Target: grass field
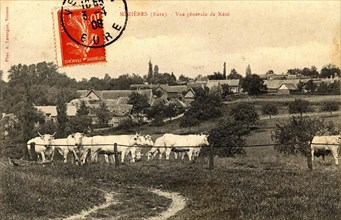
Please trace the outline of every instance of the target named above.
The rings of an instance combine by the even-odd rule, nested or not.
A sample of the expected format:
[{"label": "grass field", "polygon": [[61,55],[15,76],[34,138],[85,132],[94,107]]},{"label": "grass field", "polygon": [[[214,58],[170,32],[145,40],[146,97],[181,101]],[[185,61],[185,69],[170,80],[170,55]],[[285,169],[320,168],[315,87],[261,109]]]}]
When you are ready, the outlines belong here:
[{"label": "grass field", "polygon": [[341,176],[340,167],[335,166],[331,157],[327,157],[326,161],[318,160],[315,164],[315,170],[311,172],[306,169],[306,162],[305,158],[294,156],[284,156],[273,153],[267,149],[254,149],[245,156],[230,158],[215,158],[215,167],[214,171],[208,170],[208,158],[199,158],[194,164],[187,161],[143,161],[136,163],[127,163],[116,169],[113,165],[97,164],[91,164],[80,167],[58,163],[54,166],[40,166],[12,167],[1,172],[0,211],[0,219],[42,219],[64,217],[88,207],[102,202],[103,194],[95,188],[116,192],[119,203],[93,215],[95,217],[102,217],[114,216],[120,219],[139,219],[155,215],[166,208],[170,201],[162,197],[155,196],[147,189],[156,188],[181,193],[187,199],[187,207],[171,219],[338,219],[341,215]]},{"label": "grass field", "polygon": [[[94,218],[140,219],[156,216],[170,205],[170,199],[153,194],[150,190],[155,188],[178,193],[187,198],[187,206],[171,219],[305,219],[340,219],[341,213],[341,166],[335,166],[332,156],[326,157],[325,161],[317,159],[314,164],[314,171],[307,171],[306,158],[297,156],[286,156],[279,154],[271,147],[246,148],[246,155],[228,158],[215,157],[215,170],[208,170],[208,158],[200,157],[195,163],[187,161],[160,161],[156,160],[148,161],[144,158],[138,163],[126,163],[117,168],[113,165],[101,163],[78,166],[56,162],[54,166],[46,166],[36,165],[17,167],[0,167],[0,219],[46,219],[67,217],[104,202],[104,191],[115,193],[114,198],[118,203],[90,215]],[[220,119],[215,119],[190,129],[178,127],[178,121],[167,123],[161,127],[153,127],[146,125],[135,130],[145,134],[152,134],[153,139],[165,133],[193,133],[206,132],[214,128]],[[260,129],[252,131],[247,138],[247,145],[275,143],[271,138],[271,132],[276,123],[285,119],[266,119],[261,121]],[[340,123],[338,115],[330,117],[325,117],[325,120]],[[0,158],[0,162],[7,163],[6,158]]]}]

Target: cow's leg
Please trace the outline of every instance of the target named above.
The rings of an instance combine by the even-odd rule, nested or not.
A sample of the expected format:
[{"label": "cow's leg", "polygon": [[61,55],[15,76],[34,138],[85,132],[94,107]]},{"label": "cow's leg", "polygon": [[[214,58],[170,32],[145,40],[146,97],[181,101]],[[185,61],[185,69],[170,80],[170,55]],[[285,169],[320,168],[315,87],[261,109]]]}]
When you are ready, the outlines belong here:
[{"label": "cow's leg", "polygon": [[171,148],[166,148],[165,152],[166,156],[166,160],[169,160],[170,158]]},{"label": "cow's leg", "polygon": [[187,155],[190,162],[192,160],[193,150],[190,150],[186,152]]},{"label": "cow's leg", "polygon": [[311,153],[312,161],[314,161],[314,148],[311,148]]},{"label": "cow's leg", "polygon": [[127,151],[123,150],[120,152],[121,156],[121,163],[124,163],[124,160],[126,152]]},{"label": "cow's leg", "polygon": [[88,150],[84,151],[81,155],[80,160],[80,164],[83,165],[86,163],[86,159],[89,151]]},{"label": "cow's leg", "polygon": [[45,161],[45,152],[43,150],[41,153],[42,163],[46,162]]},{"label": "cow's leg", "polygon": [[335,160],[335,164],[338,165],[339,164],[338,159],[338,153],[337,149],[332,149],[331,152]]},{"label": "cow's leg", "polygon": [[91,162],[97,162],[96,154],[97,155],[98,155],[96,151],[91,150],[91,154],[90,152],[91,158]]},{"label": "cow's leg", "polygon": [[69,151],[68,149],[67,149],[63,151],[62,156],[63,154],[64,163],[67,163],[67,158]]},{"label": "cow's leg", "polygon": [[76,151],[73,149],[72,152],[75,164],[78,165],[79,165],[79,159]]},{"label": "cow's leg", "polygon": [[135,162],[136,152],[136,148],[134,147],[133,146],[130,150],[130,151],[132,158],[131,162],[134,163]]},{"label": "cow's leg", "polygon": [[166,149],[164,148],[160,148],[158,149],[159,155],[159,160],[161,160],[162,159],[164,154],[165,154]]},{"label": "cow's leg", "polygon": [[176,161],[178,157],[178,153],[176,152],[174,152],[174,158]]},{"label": "cow's leg", "polygon": [[54,159],[55,149],[54,151],[54,148],[50,156],[50,161],[53,165]]},{"label": "cow's leg", "polygon": [[105,163],[109,164],[109,158],[108,154],[104,154],[105,162]]}]

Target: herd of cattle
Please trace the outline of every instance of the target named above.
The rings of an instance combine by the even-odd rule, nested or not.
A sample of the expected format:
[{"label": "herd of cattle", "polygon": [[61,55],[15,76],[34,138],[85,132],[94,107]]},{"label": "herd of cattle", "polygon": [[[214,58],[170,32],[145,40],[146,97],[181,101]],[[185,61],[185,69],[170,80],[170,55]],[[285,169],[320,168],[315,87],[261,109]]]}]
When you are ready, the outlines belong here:
[{"label": "herd of cattle", "polygon": [[131,155],[131,162],[135,162],[135,159],[141,159],[142,156],[141,151],[143,147],[152,147],[146,154],[148,160],[154,157],[159,153],[159,158],[165,157],[168,161],[169,160],[171,152],[175,152],[173,157],[177,158],[177,152],[182,152],[182,159],[184,159],[185,153],[190,161],[199,156],[201,146],[209,144],[207,139],[208,135],[201,134],[183,135],[165,134],[155,140],[155,145],[150,135],[146,135],[144,136],[137,133],[134,135],[119,135],[99,136],[88,137],[81,133],[75,133],[70,135],[66,138],[54,138],[54,134],[39,134],[39,136],[32,139],[27,142],[27,148],[31,159],[36,155],[43,163],[48,161],[53,162],[54,153],[56,149],[63,157],[65,163],[67,163],[67,157],[70,152],[73,154],[74,161],[78,164],[82,164],[86,163],[89,153],[91,162],[97,162],[99,154],[103,154],[106,163],[109,163],[110,156],[112,156],[112,160],[115,160],[115,144],[116,146],[116,152],[120,155],[122,164],[125,160],[125,156],[129,154]]},{"label": "herd of cattle", "polygon": [[[165,158],[169,161],[171,152],[174,152],[175,160],[180,152],[183,160],[186,154],[189,160],[195,160],[199,155],[201,146],[205,145],[209,145],[208,139],[208,135],[202,134],[181,135],[165,134],[153,141],[150,135],[142,135],[137,133],[134,135],[115,135],[87,137],[82,133],[75,133],[70,135],[66,138],[54,138],[54,134],[46,134],[42,135],[38,132],[39,136],[32,139],[27,142],[27,147],[31,160],[35,154],[43,163],[48,161],[52,163],[55,149],[62,155],[65,163],[67,163],[67,155],[72,152],[75,163],[82,165],[87,162],[88,155],[90,154],[90,162],[97,162],[99,154],[103,154],[107,164],[111,155],[114,162],[115,146],[116,144],[116,152],[121,158],[122,164],[125,160],[125,156],[130,154],[132,163],[137,159],[141,159],[142,155],[141,151],[143,147],[152,147],[146,154],[148,160],[154,157],[159,153],[159,159]],[[312,160],[314,160],[314,156],[324,156],[328,151],[332,154],[335,160],[336,165],[339,164],[338,159],[340,144],[340,135],[332,136],[315,136],[311,143],[311,150]]]}]

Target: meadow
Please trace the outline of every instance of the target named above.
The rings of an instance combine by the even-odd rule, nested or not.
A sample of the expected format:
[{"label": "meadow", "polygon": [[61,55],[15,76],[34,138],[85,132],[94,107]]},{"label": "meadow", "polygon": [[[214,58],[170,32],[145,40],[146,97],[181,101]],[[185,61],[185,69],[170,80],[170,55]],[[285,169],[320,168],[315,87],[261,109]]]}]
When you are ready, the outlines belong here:
[{"label": "meadow", "polygon": [[54,166],[41,166],[37,165],[18,167],[4,167],[0,174],[0,219],[46,219],[66,217],[70,215],[103,202],[103,194],[102,190],[115,193],[118,203],[96,213],[93,217],[107,218],[112,216],[116,219],[140,219],[156,215],[169,206],[170,201],[165,198],[151,193],[149,189],[155,188],[179,193],[188,199],[186,207],[170,219],[339,219],[341,215],[341,189],[340,185],[341,177],[340,167],[335,166],[332,157],[327,157],[325,161],[317,158],[314,171],[307,171],[305,158],[297,156],[288,156],[280,155],[268,148],[249,149],[246,155],[230,158],[215,158],[215,170],[208,170],[208,158],[200,157],[196,162],[182,161],[160,161],[156,159],[151,161],[142,160],[136,163],[126,163],[118,167],[101,163],[78,166],[56,162]]},{"label": "meadow", "polygon": [[[177,192],[186,198],[186,207],[170,219],[317,219],[341,219],[341,166],[336,166],[332,157],[328,156],[325,161],[320,158],[316,159],[313,172],[308,170],[306,158],[299,156],[279,154],[271,147],[262,147],[246,148],[246,154],[234,157],[224,158],[214,157],[214,170],[209,169],[208,158],[200,156],[195,162],[176,160],[167,161],[155,159],[148,162],[144,156],[141,161],[134,163],[127,162],[118,167],[100,162],[96,164],[87,164],[83,166],[62,163],[60,159],[53,165],[7,166],[0,166],[0,219],[59,219],[64,218],[104,202],[104,192],[113,192],[117,203],[93,214],[88,218],[137,219],[143,219],[157,215],[168,208],[171,202],[169,199],[152,193],[150,189],[160,189],[172,192]],[[215,119],[192,128],[180,128],[177,120],[160,127],[154,127],[146,125],[128,132],[138,131],[144,134],[152,134],[154,140],[162,134],[170,131],[177,134],[194,133],[211,130],[220,119]],[[247,138],[247,145],[264,144],[272,144],[271,133],[276,123],[286,119],[262,119],[259,129],[253,130]],[[340,123],[340,116],[336,114],[325,118],[325,120]],[[0,158],[1,164],[8,164],[7,158]],[[102,134],[114,132],[109,130]],[[144,148],[143,153],[149,150]]]}]

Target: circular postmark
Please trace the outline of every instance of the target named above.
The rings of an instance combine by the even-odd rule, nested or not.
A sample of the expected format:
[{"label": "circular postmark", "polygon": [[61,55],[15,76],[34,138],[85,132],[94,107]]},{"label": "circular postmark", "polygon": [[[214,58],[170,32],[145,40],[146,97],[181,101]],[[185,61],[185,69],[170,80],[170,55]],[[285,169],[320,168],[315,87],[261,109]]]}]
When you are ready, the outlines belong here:
[{"label": "circular postmark", "polygon": [[126,1],[127,0],[63,0],[60,16],[60,20],[62,28],[68,37],[79,45],[90,48],[98,48],[105,47],[111,44],[121,37],[126,27],[128,20],[128,9]]}]

